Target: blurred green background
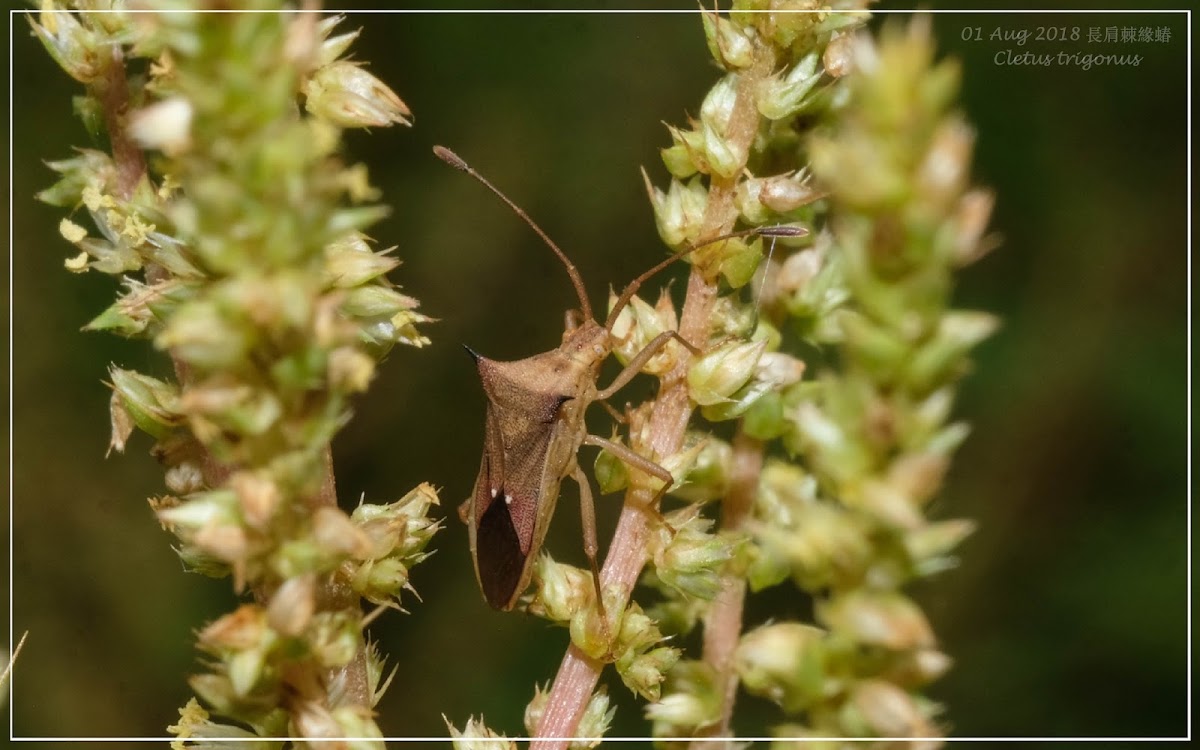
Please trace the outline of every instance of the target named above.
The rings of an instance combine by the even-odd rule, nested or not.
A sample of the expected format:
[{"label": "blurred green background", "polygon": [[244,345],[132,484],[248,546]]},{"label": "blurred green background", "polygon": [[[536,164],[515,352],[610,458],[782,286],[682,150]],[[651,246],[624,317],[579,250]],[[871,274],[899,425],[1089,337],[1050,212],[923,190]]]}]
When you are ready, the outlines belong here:
[{"label": "blurred green background", "polygon": [[[954,465],[935,515],[978,519],[980,531],[962,546],[962,566],[925,583],[917,592],[956,667],[931,692],[948,706],[949,730],[958,735],[1180,735],[1186,732],[1187,606],[1187,300],[1186,21],[1184,15],[1030,15],[939,15],[934,23],[941,51],[964,63],[963,107],[979,130],[976,176],[999,194],[994,225],[1005,244],[961,276],[957,304],[999,312],[1005,327],[978,351],[976,371],[964,383],[957,413],[976,428]],[[352,134],[347,147],[352,158],[366,162],[394,213],[372,231],[383,246],[396,244],[405,264],[392,276],[440,322],[425,329],[435,342],[427,350],[396,349],[334,446],[342,504],[394,499],[422,480],[441,486],[446,527],[433,541],[438,553],[414,571],[410,615],[386,614],[371,629],[400,671],[381,708],[380,726],[390,735],[444,735],[443,713],[459,726],[481,712],[496,729],[522,735],[521,711],[537,683],[552,678],[568,635],[531,617],[492,612],[477,593],[463,528],[452,511],[474,483],[481,443],[482,396],[461,342],[495,358],[518,358],[556,345],[573,294],[559,266],[528,230],[477,185],[431,157],[433,143],[450,145],[520,202],[575,259],[595,299],[662,257],[638,168],[666,184],[656,150],[670,142],[661,122],[682,123],[716,78],[696,15],[353,15],[345,25],[364,29],[355,54],[398,91],[415,112],[415,128]],[[236,605],[228,583],[185,573],[143,500],[164,488],[145,435],[106,461],[108,391],[101,383],[109,363],[162,373],[168,366],[147,344],[78,330],[114,296],[111,277],[67,274],[61,263],[73,251],[56,233],[61,214],[31,198],[53,178],[42,162],[91,143],[70,109],[77,85],[51,63],[19,17],[14,18],[13,217],[13,615],[16,632],[30,630],[10,705],[17,735],[161,735],[187,697],[194,629]],[[1095,46],[1029,41],[1023,48],[985,38],[993,29],[1114,26],[1168,28],[1170,41]],[[1141,53],[1139,67],[1082,69],[997,66],[993,55],[1005,49]],[[582,563],[574,493],[561,501],[548,546],[558,557]],[[613,734],[644,735],[639,707],[616,680],[609,681],[619,709]],[[750,619],[804,611],[801,598],[787,592],[750,607]],[[747,699],[740,731],[761,734],[771,707]],[[599,502],[601,541],[610,534],[618,503]],[[985,40],[964,43],[963,28],[979,26]]]}]

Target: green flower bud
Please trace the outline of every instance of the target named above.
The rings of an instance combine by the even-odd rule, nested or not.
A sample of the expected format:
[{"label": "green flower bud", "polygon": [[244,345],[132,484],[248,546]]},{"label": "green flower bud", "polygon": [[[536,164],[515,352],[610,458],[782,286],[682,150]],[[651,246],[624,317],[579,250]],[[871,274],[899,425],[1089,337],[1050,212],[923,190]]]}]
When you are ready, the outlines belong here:
[{"label": "green flower bud", "polygon": [[572,743],[569,747],[581,749],[597,747],[607,732],[616,711],[616,706],[610,707],[610,700],[604,687],[602,685],[590,698],[583,715],[580,719],[575,734],[582,739]]},{"label": "green flower bud", "polygon": [[408,558],[421,552],[433,535],[440,527],[440,522],[427,518],[431,506],[439,504],[437,492],[430,484],[422,483],[396,502],[384,505],[370,504],[360,504],[351,515],[351,519],[360,529],[369,541],[368,559],[378,559],[391,555]]},{"label": "green flower bud", "polygon": [[580,593],[587,593],[586,605],[573,611],[568,626],[572,644],[594,659],[606,661],[612,659],[612,654],[625,652],[634,647],[617,644],[626,628],[630,610],[636,609],[639,616],[644,617],[634,603],[624,610],[619,591],[615,588],[606,588],[600,593],[604,598],[606,620],[601,618],[599,608],[594,605],[594,580],[586,573],[588,584]]},{"label": "green flower bud", "polygon": [[739,289],[751,280],[762,259],[762,244],[760,238],[748,243],[740,239],[732,239],[713,247],[719,247],[721,252],[721,260],[719,265],[720,273],[732,289]]},{"label": "green flower bud", "polygon": [[799,514],[803,508],[817,504],[817,483],[815,478],[798,466],[776,459],[767,461],[760,475],[756,503],[755,515],[769,525],[780,527],[794,527],[798,522]]},{"label": "green flower bud", "polygon": [[924,518],[919,509],[910,497],[895,486],[873,479],[867,479],[852,491],[847,491],[842,498],[847,506],[863,510],[887,526],[898,529],[909,530],[917,528],[924,523]]},{"label": "green flower bud", "polygon": [[805,108],[811,101],[809,95],[815,85],[821,78],[824,71],[819,68],[819,54],[814,50],[802,58],[788,71],[765,78],[759,85],[757,96],[757,106],[760,113],[769,120],[781,120],[795,115]]},{"label": "green flower bud", "polygon": [[738,78],[737,74],[732,73],[724,76],[710,88],[700,108],[700,121],[712,128],[717,132],[723,134],[728,129],[737,98],[737,86]]},{"label": "green flower bud", "polygon": [[623,682],[631,691],[649,701],[658,701],[661,695],[661,686],[665,679],[665,674],[679,660],[681,653],[677,648],[661,647],[652,650],[642,655],[633,657],[623,663],[621,659],[616,662],[616,667]]},{"label": "green flower bud", "polygon": [[803,402],[787,414],[803,444],[810,446],[822,469],[840,481],[861,475],[868,470],[871,464],[871,458],[864,447],[847,434],[844,428],[811,402]]},{"label": "green flower bud", "polygon": [[579,568],[554,561],[548,553],[543,552],[536,561],[533,573],[535,590],[528,604],[528,612],[555,622],[564,623],[571,621],[576,613],[589,607],[594,596],[594,585],[590,573]]},{"label": "green flower bud", "polygon": [[57,10],[50,6],[39,14],[39,24],[27,16],[30,26],[49,54],[71,77],[82,83],[91,83],[104,74],[102,47],[106,46],[106,40],[81,24],[74,14],[63,10]]},{"label": "green flower bud", "polygon": [[396,124],[411,125],[411,112],[403,101],[381,81],[363,69],[359,64],[346,61],[337,61],[320,68],[304,86],[307,112],[341,127],[384,127]]},{"label": "green flower bud", "polygon": [[689,369],[687,377],[690,397],[699,405],[712,405],[726,400],[749,379],[766,345],[765,341],[736,342],[732,341],[711,349],[695,360]]},{"label": "green flower bud", "polygon": [[704,122],[701,127],[701,133],[703,140],[703,157],[707,164],[709,172],[728,179],[736,176],[745,165],[748,155],[742,142],[728,139],[723,132],[713,125]]},{"label": "green flower bud", "polygon": [[272,629],[286,636],[293,637],[299,636],[307,627],[315,612],[316,578],[310,573],[285,580],[270,598],[267,608],[267,622]]},{"label": "green flower bud", "polygon": [[360,286],[387,273],[400,265],[400,260],[387,256],[395,247],[377,253],[371,250],[366,237],[361,232],[352,232],[326,245],[324,274],[327,284],[335,288],[348,289]]},{"label": "green flower bud", "polygon": [[867,679],[856,684],[843,711],[854,714],[843,719],[850,728],[863,724],[868,731],[861,733],[882,737],[930,737],[936,735],[936,730],[924,715],[912,695],[888,682],[878,679]]},{"label": "green flower bud", "polygon": [[824,194],[812,185],[810,177],[805,170],[795,173],[778,175],[764,179],[759,194],[759,199],[765,207],[778,214],[786,214],[820,199]]},{"label": "green flower bud", "polygon": [[824,641],[826,634],[819,628],[792,622],[784,622],[761,626],[743,635],[735,653],[735,668],[746,689],[751,693],[765,697],[780,705],[788,714],[800,711],[822,697],[822,688],[826,677]]},{"label": "green flower bud", "polygon": [[772,741],[769,750],[843,750],[845,743],[837,741],[798,738],[816,738],[828,736],[830,731],[819,731],[803,725],[789,722],[777,725],[773,728],[772,732],[775,737],[788,739],[777,739]]},{"label": "green flower bud", "polygon": [[673,534],[665,530],[649,543],[657,577],[665,584],[685,595],[710,600],[720,591],[721,583],[719,575],[733,555],[733,546],[729,539],[707,532],[713,521],[699,515],[699,506],[692,506],[671,514],[667,522],[676,530]]},{"label": "green flower bud", "polygon": [[756,544],[749,544],[745,546],[748,561],[746,565],[746,578],[751,592],[758,592],[779,584],[788,579],[791,574],[791,567],[776,548]]},{"label": "green flower bud", "polygon": [[703,227],[704,216],[707,205],[707,189],[697,176],[685,184],[674,178],[666,193],[653,186],[643,169],[643,177],[655,215],[656,225],[660,236],[668,246],[677,247],[685,241],[697,239]]},{"label": "green flower bud", "polygon": [[[594,473],[601,495],[614,493],[623,489],[628,485],[629,477],[625,464],[609,452],[602,449],[598,453],[594,463]],[[619,443],[619,438],[614,436],[613,440]]]},{"label": "green flower bud", "polygon": [[861,575],[872,559],[874,551],[870,538],[870,530],[858,519],[845,511],[823,503],[803,506],[793,511],[794,527],[786,529],[764,524],[751,524],[751,531],[766,554],[775,559],[786,560],[791,569],[793,577],[806,589],[820,588],[836,582],[852,580]]},{"label": "green flower bud", "polygon": [[230,369],[244,361],[253,341],[253,334],[248,328],[224,314],[213,301],[205,299],[188,301],[179,307],[155,339],[155,344],[159,349],[170,349],[173,355],[205,371]]},{"label": "green flower bud", "polygon": [[924,525],[905,534],[903,540],[904,548],[910,558],[916,563],[918,574],[927,574],[949,567],[953,562],[948,556],[961,542],[975,530],[977,524],[967,519],[953,519]]},{"label": "green flower bud", "polygon": [[97,140],[103,137],[104,131],[104,104],[94,96],[81,95],[72,97],[72,111],[79,117],[90,137]]},{"label": "green flower bud", "polygon": [[351,587],[363,597],[376,604],[386,604],[399,599],[401,591],[409,584],[409,570],[402,560],[396,557],[389,557],[384,559],[368,560],[356,568],[351,578]]},{"label": "green flower bud", "polygon": [[549,691],[540,685],[535,685],[535,695],[527,705],[524,714],[524,725],[529,736],[535,735],[549,701]]},{"label": "green flower bud", "polygon": [[698,170],[694,157],[694,153],[685,145],[680,142],[674,145],[660,150],[661,159],[670,174],[679,179],[685,179],[694,175]]},{"label": "green flower bud", "polygon": [[348,293],[342,305],[343,312],[353,317],[366,319],[381,318],[390,318],[400,312],[411,310],[418,306],[418,302],[413,298],[403,294],[392,288],[376,285],[355,287]]},{"label": "green flower bud", "polygon": [[[655,338],[668,330],[676,330],[677,324],[674,309],[669,297],[664,292],[655,308],[635,295],[622,310],[613,326],[612,335],[615,342],[614,351],[622,364],[627,364]],[[658,377],[674,368],[680,351],[680,345],[673,340],[647,362],[641,371]],[[616,296],[610,292],[609,308],[616,302]]]},{"label": "green flower bud", "polygon": [[[588,703],[576,727],[574,734],[578,739],[571,741],[568,745],[569,750],[584,750],[596,747],[600,744],[616,711],[615,707],[609,708],[610,701],[605,688],[601,686],[589,699]],[[531,736],[535,736],[549,698],[549,693],[537,686],[534,697],[527,707],[524,716],[524,722],[527,733]]]},{"label": "green flower bud", "polygon": [[[117,398],[126,416],[142,430],[158,438],[165,437],[170,430],[182,423],[178,389],[173,385],[130,370],[112,367],[109,373],[114,396],[114,406]],[[125,416],[113,416],[114,422],[119,420],[124,423]]]},{"label": "green flower bud", "polygon": [[751,41],[739,26],[715,13],[702,12],[701,16],[708,48],[716,61],[726,70],[730,70],[748,67],[753,61],[753,45]]},{"label": "green flower bud", "polygon": [[314,658],[325,668],[345,667],[355,656],[361,643],[360,617],[357,608],[353,612],[345,610],[332,612],[319,612],[313,617],[307,632],[307,639]]},{"label": "green flower bud", "polygon": [[819,604],[817,610],[818,618],[832,630],[858,643],[900,651],[935,647],[934,635],[922,611],[908,598],[897,592],[860,589],[842,594],[838,594]]},{"label": "green flower bud", "polygon": [[877,381],[887,384],[894,381],[898,371],[910,361],[910,345],[900,333],[885,326],[877,324],[858,312],[842,309],[836,316],[844,336],[849,355]]},{"label": "green flower bud", "polygon": [[[764,178],[751,178],[741,181],[738,185],[735,197],[739,212],[748,223],[761,225],[777,219],[780,214],[787,214],[822,197],[822,193],[812,186],[805,172],[782,174]],[[775,241],[787,241],[793,238],[779,238]]]},{"label": "green flower bud", "polygon": [[[85,237],[74,243],[82,251],[80,255],[65,262],[65,267],[74,272],[82,272],[91,269],[107,274],[116,275],[141,269],[143,265],[142,260],[136,251],[126,243],[113,244],[109,241]],[[88,261],[89,256],[92,260]]]},{"label": "green flower bud", "polygon": [[80,149],[75,157],[46,163],[48,167],[62,176],[59,181],[49,188],[36,194],[37,199],[48,204],[64,208],[74,208],[82,202],[84,191],[90,187],[95,190],[95,184],[105,184],[109,178],[115,174],[115,167],[110,156],[100,151],[89,149]]},{"label": "green flower bud", "polygon": [[507,739],[504,735],[496,733],[485,725],[482,716],[478,721],[471,717],[462,731],[458,730],[443,716],[452,739],[452,743],[455,750],[517,750],[516,743]]},{"label": "green flower bud", "polygon": [[335,743],[347,750],[382,750],[385,746],[383,733],[374,721],[372,711],[365,706],[350,704],[335,707],[331,712],[338,729],[336,736],[355,739],[349,741]]},{"label": "green flower bud", "polygon": [[952,311],[945,314],[939,322],[938,329],[933,338],[919,348],[908,364],[905,380],[912,388],[921,391],[940,385],[947,379],[957,374],[965,365],[965,355],[970,349],[993,333],[999,325],[998,319],[991,314],[972,311]]},{"label": "green flower bud", "polygon": [[711,716],[710,706],[698,695],[680,692],[666,694],[658,701],[648,705],[645,712],[648,719],[655,723],[654,735],[678,735],[682,733],[673,730],[678,727],[699,728],[713,722],[716,718]]},{"label": "green flower bud", "polygon": [[759,440],[768,441],[782,436],[789,428],[789,423],[784,416],[784,406],[782,396],[775,390],[771,390],[749,405],[743,415],[742,428],[748,436]]},{"label": "green flower bud", "polygon": [[317,32],[322,41],[317,60],[317,67],[323,67],[332,63],[344,54],[351,44],[361,33],[361,29],[334,36],[330,36],[335,27],[345,20],[343,13],[322,19],[317,25]]},{"label": "green flower bud", "polygon": [[343,236],[347,233],[360,231],[376,223],[386,217],[390,213],[386,206],[374,205],[344,208],[332,212],[324,228],[324,236],[331,239]]}]

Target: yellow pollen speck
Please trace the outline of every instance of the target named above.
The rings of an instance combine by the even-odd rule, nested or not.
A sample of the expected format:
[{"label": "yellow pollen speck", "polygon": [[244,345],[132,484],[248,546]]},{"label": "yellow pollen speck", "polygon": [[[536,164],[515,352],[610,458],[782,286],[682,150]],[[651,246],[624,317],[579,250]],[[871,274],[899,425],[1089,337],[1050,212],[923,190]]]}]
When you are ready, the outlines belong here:
[{"label": "yellow pollen speck", "polygon": [[77,273],[87,272],[88,268],[88,254],[82,251],[79,255],[65,260],[64,265],[67,270]]},{"label": "yellow pollen speck", "polygon": [[121,233],[132,240],[135,245],[143,244],[146,240],[148,235],[156,229],[155,225],[145,223],[136,216],[132,215],[125,218],[124,226]]},{"label": "yellow pollen speck", "polygon": [[165,174],[160,185],[157,190],[156,194],[162,200],[168,200],[174,192],[181,186],[171,174]]},{"label": "yellow pollen speck", "polygon": [[86,229],[65,218],[60,221],[59,230],[62,237],[73,244],[82,241],[87,235]]},{"label": "yellow pollen speck", "polygon": [[115,206],[115,201],[109,196],[102,194],[99,188],[93,184],[84,188],[82,192],[82,200],[86,207],[91,211],[97,211],[101,208]]}]

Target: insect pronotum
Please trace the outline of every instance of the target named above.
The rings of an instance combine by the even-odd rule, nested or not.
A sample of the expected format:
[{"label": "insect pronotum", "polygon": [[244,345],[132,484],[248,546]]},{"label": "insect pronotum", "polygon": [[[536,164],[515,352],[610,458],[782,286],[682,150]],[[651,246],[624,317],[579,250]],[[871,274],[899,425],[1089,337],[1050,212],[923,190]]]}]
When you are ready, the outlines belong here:
[{"label": "insect pronotum", "polygon": [[589,481],[577,462],[577,451],[584,444],[603,448],[628,465],[664,481],[662,495],[674,480],[668,470],[625,446],[587,433],[583,415],[592,403],[605,401],[631,380],[673,337],[695,354],[697,350],[673,331],[661,333],[633,358],[606,389],[597,388],[599,368],[614,348],[612,328],[620,313],[645,281],[698,247],[742,235],[797,236],[804,230],[788,226],[766,227],[727,234],[678,251],[630,282],[618,297],[603,325],[595,319],[579,272],[566,255],[520,207],[450,150],[437,145],[433,152],[445,162],[475,178],[495,194],[537,233],[563,263],[578,298],[582,320],[573,323],[570,318],[560,347],[520,360],[504,362],[489,359],[467,348],[476,363],[487,399],[484,448],[480,470],[471,496],[459,507],[459,515],[468,526],[470,546],[478,581],[487,602],[496,609],[511,610],[530,581],[534,562],[544,540],[563,479],[571,477],[579,486],[585,552],[589,560],[600,614],[603,608],[596,556],[597,546],[593,499]]}]

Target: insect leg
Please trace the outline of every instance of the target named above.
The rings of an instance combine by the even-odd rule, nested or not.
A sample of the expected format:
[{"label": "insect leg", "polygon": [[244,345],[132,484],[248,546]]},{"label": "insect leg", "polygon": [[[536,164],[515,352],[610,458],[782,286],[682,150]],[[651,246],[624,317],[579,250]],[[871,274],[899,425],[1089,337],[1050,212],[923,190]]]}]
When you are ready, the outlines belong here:
[{"label": "insect leg", "polygon": [[674,338],[695,355],[701,354],[698,350],[684,339],[675,331],[665,331],[654,338],[640,351],[616,377],[609,386],[597,394],[596,399],[602,401],[610,397],[631,380],[645,365],[649,360],[663,348],[670,339]]},{"label": "insect leg", "polygon": [[605,401],[600,401],[602,407],[604,407],[611,417],[617,422],[621,424],[627,424],[628,420],[627,417]]},{"label": "insect leg", "polygon": [[673,532],[674,530],[658,509],[658,503],[675,482],[672,475],[667,469],[623,445],[589,434],[584,437],[583,443],[603,448],[627,465],[659,478],[664,482],[663,487],[659,489],[646,508],[662,524]]},{"label": "insect leg", "polygon": [[594,504],[589,481],[577,464],[570,473],[571,478],[578,484],[580,497],[581,514],[584,542],[584,550],[590,564],[595,590],[597,605],[601,621],[606,629],[608,621],[604,605],[597,558],[598,548]]}]

